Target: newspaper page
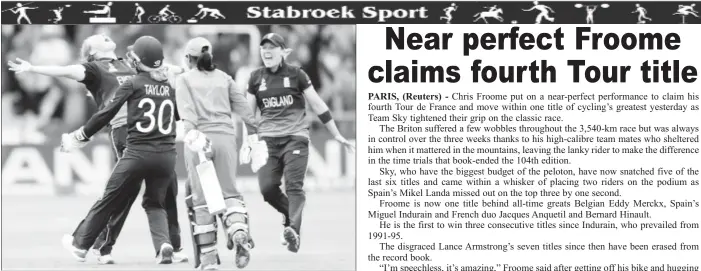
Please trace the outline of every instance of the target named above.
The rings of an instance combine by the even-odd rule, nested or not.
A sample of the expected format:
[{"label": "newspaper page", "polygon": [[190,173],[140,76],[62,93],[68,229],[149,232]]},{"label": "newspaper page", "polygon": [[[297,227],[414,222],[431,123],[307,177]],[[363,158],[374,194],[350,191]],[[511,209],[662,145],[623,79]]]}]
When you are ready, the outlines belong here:
[{"label": "newspaper page", "polygon": [[3,269],[128,270],[315,270],[410,271],[698,271],[701,264],[700,118],[701,20],[697,1],[231,1],[185,2],[135,1],[3,1],[2,6],[2,202],[1,263]]}]

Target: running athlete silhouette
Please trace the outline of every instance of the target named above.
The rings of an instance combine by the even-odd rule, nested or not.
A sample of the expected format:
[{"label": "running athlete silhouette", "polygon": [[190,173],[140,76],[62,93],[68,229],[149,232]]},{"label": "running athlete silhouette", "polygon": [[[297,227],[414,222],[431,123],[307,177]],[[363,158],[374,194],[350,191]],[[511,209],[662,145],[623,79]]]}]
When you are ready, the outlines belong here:
[{"label": "running athlete silhouette", "polygon": [[652,21],[652,19],[646,16],[647,14],[647,10],[643,7],[639,5],[641,4],[636,4],[636,10],[630,13],[638,13],[638,23],[645,23],[645,19],[646,20]]},{"label": "running athlete silhouette", "polygon": [[523,11],[528,11],[537,10],[541,12],[537,15],[535,23],[539,25],[542,21],[542,19],[545,19],[551,22],[552,22],[556,19],[554,17],[550,17],[549,12],[555,13],[555,11],[549,7],[545,5],[541,4],[540,5],[538,1],[533,1],[534,5],[534,6],[529,9],[523,9]]},{"label": "running athlete silhouette", "polygon": [[447,24],[450,24],[452,20],[452,12],[456,11],[458,6],[454,3],[452,3],[449,7],[445,8],[444,11],[446,15],[439,18],[442,20],[445,19]]}]

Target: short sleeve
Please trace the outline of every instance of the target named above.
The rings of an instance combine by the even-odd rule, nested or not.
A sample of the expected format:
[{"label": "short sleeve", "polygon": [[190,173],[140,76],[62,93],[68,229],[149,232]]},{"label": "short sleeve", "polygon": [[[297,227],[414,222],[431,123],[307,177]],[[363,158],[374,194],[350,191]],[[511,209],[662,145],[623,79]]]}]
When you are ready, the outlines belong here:
[{"label": "short sleeve", "polygon": [[313,86],[311,80],[305,71],[301,69],[299,69],[298,76],[298,82],[299,90],[302,91],[303,91]]},{"label": "short sleeve", "polygon": [[256,88],[257,72],[255,71],[253,72],[252,72],[250,76],[247,85],[246,83],[246,88],[247,92],[253,95],[255,95],[257,91]]},{"label": "short sleeve", "polygon": [[99,84],[100,75],[99,68],[96,62],[88,62],[81,65],[85,68],[85,75],[84,79],[80,82],[90,89],[92,87],[91,86]]}]

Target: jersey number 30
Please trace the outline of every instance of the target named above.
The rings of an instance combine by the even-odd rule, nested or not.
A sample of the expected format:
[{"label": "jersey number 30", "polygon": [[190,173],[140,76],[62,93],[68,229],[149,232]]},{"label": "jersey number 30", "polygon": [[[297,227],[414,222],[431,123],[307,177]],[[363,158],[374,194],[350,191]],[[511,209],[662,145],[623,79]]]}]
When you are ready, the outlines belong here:
[{"label": "jersey number 30", "polygon": [[[171,134],[173,127],[174,105],[171,100],[164,100],[160,105],[158,109],[157,118],[154,115],[156,109],[156,105],[153,99],[149,98],[144,98],[139,101],[138,108],[144,108],[145,105],[149,105],[149,109],[143,115],[149,119],[148,126],[144,126],[143,122],[137,122],[136,127],[139,132],[146,133],[151,133],[157,125],[159,131],[163,134]],[[167,120],[164,120],[164,114],[167,106],[169,108],[170,114]]]}]

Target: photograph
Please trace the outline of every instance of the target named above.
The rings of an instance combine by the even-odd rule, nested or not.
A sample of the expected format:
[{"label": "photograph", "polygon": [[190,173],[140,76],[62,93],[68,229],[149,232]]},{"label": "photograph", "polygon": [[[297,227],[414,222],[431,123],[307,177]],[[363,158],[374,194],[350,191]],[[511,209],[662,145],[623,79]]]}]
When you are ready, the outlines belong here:
[{"label": "photograph", "polygon": [[233,270],[354,270],[356,255],[355,187],[356,95],[356,27],[352,25],[213,25],[119,24],[54,25],[2,25],[2,191],[2,268],[83,270],[100,268],[153,270],[172,269]]}]

